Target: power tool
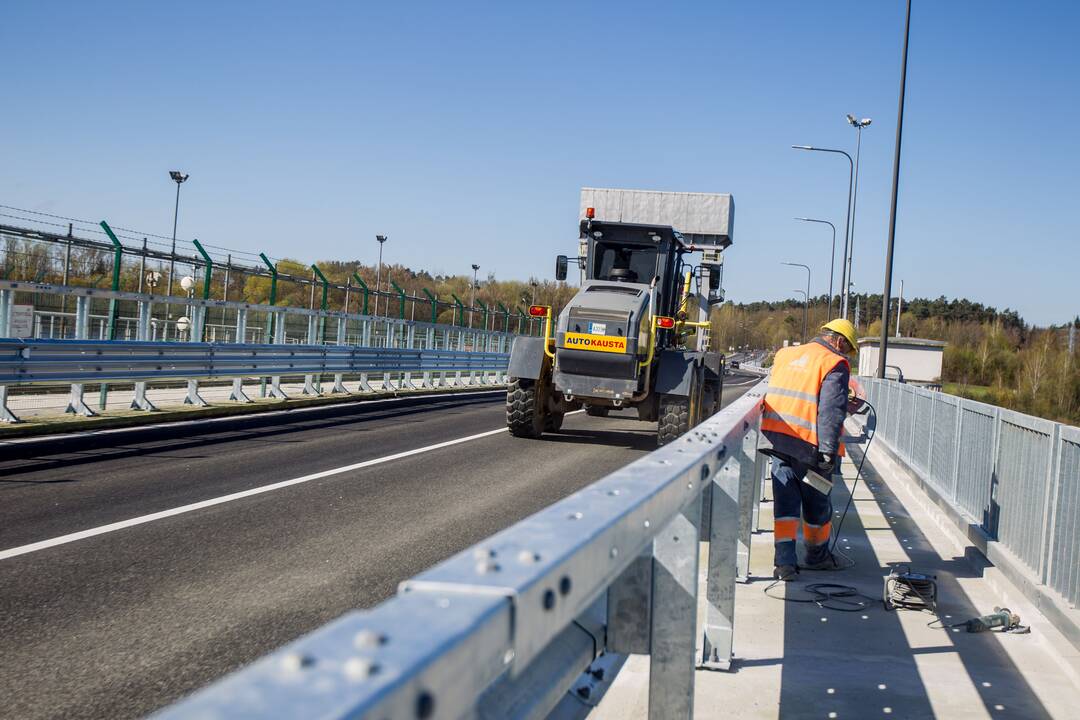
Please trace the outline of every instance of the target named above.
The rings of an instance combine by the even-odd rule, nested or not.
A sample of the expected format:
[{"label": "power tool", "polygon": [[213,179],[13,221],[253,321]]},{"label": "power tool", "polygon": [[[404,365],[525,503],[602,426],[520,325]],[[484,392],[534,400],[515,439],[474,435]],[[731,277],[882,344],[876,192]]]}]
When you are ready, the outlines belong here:
[{"label": "power tool", "polygon": [[977,633],[989,631],[1001,627],[1003,632],[1022,632],[1028,629],[1020,625],[1020,617],[1007,608],[995,607],[993,613],[970,619],[960,624],[970,633]]}]

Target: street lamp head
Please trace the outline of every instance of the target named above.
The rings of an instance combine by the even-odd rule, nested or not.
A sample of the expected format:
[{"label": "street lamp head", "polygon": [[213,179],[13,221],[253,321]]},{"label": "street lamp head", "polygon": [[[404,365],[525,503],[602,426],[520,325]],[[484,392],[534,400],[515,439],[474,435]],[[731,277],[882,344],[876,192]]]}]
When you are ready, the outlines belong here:
[{"label": "street lamp head", "polygon": [[871,125],[872,119],[870,118],[865,118],[859,119],[851,114],[847,114],[847,121],[854,127],[860,129],[867,126]]},{"label": "street lamp head", "polygon": [[481,267],[477,264],[472,264],[471,266],[474,271],[478,271],[480,268]]},{"label": "street lamp head", "polygon": [[847,114],[846,116],[847,120],[852,126],[856,126],[858,123],[858,121],[855,116],[851,114]]},{"label": "street lamp head", "polygon": [[184,182],[189,178],[189,174],[185,174],[180,171],[174,170],[169,172],[170,178],[175,181],[178,185]]},{"label": "street lamp head", "polygon": [[793,145],[791,146],[793,149],[808,150],[814,150],[813,146],[805,145]]},{"label": "street lamp head", "polygon": [[388,237],[384,235],[376,235],[376,238],[379,243],[385,243],[388,239]]}]

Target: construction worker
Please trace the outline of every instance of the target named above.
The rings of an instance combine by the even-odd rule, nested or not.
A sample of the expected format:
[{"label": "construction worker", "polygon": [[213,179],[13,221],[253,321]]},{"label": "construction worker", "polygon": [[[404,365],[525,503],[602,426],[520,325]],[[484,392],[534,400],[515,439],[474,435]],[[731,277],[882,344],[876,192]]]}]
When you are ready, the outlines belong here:
[{"label": "construction worker", "polygon": [[779,350],[774,359],[761,422],[762,438],[760,451],[772,457],[771,471],[774,502],[774,578],[786,581],[793,580],[799,571],[796,550],[796,539],[801,519],[806,552],[804,569],[834,569],[836,565],[829,549],[833,508],[829,495],[803,482],[809,470],[830,479],[844,449],[839,439],[847,412],[850,368],[847,356],[856,353],[857,341],[855,327],[845,319],[835,319],[824,325],[818,336],[808,343]]}]

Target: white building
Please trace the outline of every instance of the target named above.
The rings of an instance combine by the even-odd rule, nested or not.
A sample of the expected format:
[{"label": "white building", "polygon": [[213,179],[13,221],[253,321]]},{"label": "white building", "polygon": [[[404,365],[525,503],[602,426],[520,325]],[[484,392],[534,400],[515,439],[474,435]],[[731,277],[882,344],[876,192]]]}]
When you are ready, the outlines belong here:
[{"label": "white building", "polygon": [[[895,378],[901,375],[905,382],[920,384],[939,385],[942,372],[943,354],[946,343],[942,341],[901,337],[890,337],[888,343],[886,377]],[[878,337],[866,337],[859,339],[858,376],[875,376],[877,372],[880,341]]]}]

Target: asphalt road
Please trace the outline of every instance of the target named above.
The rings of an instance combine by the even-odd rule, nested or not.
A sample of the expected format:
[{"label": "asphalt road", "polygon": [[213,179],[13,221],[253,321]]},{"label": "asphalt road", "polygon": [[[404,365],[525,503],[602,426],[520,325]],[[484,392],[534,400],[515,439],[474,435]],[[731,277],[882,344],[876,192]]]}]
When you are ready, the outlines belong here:
[{"label": "asphalt road", "polygon": [[[132,432],[109,432],[45,443],[0,443],[0,718],[124,718],[144,715],[353,608],[371,606],[392,594],[398,582],[590,483],[655,448],[655,427],[628,413],[593,419],[582,413],[567,416],[562,432],[531,442],[505,433],[502,393],[362,403]],[[738,375],[730,377],[725,403],[744,392],[755,380]]]}]

